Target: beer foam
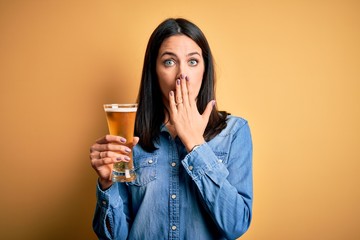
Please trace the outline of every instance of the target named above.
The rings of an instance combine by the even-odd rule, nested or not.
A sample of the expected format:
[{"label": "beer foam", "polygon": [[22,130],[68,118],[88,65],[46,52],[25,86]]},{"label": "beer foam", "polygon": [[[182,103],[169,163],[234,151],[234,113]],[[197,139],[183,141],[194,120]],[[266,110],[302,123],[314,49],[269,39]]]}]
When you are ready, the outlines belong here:
[{"label": "beer foam", "polygon": [[117,105],[113,105],[113,106],[110,107],[112,108],[105,108],[105,111],[108,112],[135,112],[137,111],[137,107],[126,107],[126,108],[115,106]]}]

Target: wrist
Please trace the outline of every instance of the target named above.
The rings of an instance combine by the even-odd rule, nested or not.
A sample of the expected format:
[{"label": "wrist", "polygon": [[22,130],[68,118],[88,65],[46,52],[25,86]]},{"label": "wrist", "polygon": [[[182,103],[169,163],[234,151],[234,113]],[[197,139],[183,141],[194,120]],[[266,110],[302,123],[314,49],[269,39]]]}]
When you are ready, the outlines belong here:
[{"label": "wrist", "polygon": [[102,190],[104,191],[108,189],[112,186],[113,183],[112,180],[103,179],[99,178],[98,181],[99,185],[101,189]]},{"label": "wrist", "polygon": [[188,135],[182,136],[178,135],[185,147],[187,152],[190,152],[193,148],[196,145],[200,145],[204,143],[205,143],[205,141],[204,137],[200,135],[201,136],[195,135]]},{"label": "wrist", "polygon": [[189,151],[192,152],[199,147],[200,147],[201,143],[200,145],[198,144],[196,145]]},{"label": "wrist", "polygon": [[205,143],[205,140],[201,140],[203,141],[198,141],[191,144],[186,145],[186,150],[189,152],[191,152],[200,146]]}]

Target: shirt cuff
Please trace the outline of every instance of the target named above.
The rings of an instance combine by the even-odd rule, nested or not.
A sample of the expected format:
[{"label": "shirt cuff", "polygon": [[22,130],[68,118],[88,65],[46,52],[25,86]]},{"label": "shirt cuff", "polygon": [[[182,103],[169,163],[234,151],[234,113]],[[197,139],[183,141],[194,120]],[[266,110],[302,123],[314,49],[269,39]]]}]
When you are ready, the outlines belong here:
[{"label": "shirt cuff", "polygon": [[227,177],[229,173],[224,164],[220,161],[207,143],[204,143],[192,151],[187,154],[182,163],[187,172],[192,178],[193,180],[197,180],[201,178],[205,175],[207,175],[216,182],[222,181]]},{"label": "shirt cuff", "polygon": [[99,183],[97,183],[97,193],[96,191],[97,199],[97,204],[102,208],[107,208],[111,207],[115,208],[119,206],[122,200],[121,199],[118,193],[117,188],[117,183],[112,184],[112,186],[104,191],[105,190],[102,190]]}]

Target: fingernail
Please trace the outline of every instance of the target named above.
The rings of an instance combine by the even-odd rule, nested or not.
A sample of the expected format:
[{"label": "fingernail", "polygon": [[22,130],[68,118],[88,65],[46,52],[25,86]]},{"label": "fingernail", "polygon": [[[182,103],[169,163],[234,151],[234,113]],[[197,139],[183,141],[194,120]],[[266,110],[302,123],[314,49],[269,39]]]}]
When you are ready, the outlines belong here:
[{"label": "fingernail", "polygon": [[183,74],[180,74],[180,79],[183,79],[184,75],[183,77]]},{"label": "fingernail", "polygon": [[116,158],[117,161],[129,161],[130,159],[130,157],[126,156],[122,158],[123,157],[120,157]]},{"label": "fingernail", "polygon": [[180,80],[179,78],[176,82],[177,85],[180,85]]},{"label": "fingernail", "polygon": [[188,76],[185,76],[185,80],[188,81],[189,81],[189,80]]},{"label": "fingernail", "polygon": [[212,100],[212,106],[215,106],[216,101],[214,100]]},{"label": "fingernail", "polygon": [[125,148],[125,152],[130,153],[131,151],[131,149],[129,148]]},{"label": "fingernail", "polygon": [[173,96],[174,95],[173,91],[170,91],[170,96]]},{"label": "fingernail", "polygon": [[120,140],[120,142],[125,143],[126,143],[126,139],[121,137]]}]

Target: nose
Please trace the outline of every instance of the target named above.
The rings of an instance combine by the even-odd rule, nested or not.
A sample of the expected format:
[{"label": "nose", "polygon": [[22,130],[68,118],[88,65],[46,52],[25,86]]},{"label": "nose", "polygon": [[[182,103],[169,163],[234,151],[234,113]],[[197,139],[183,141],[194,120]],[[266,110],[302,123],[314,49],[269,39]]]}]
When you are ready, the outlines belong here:
[{"label": "nose", "polygon": [[178,73],[176,77],[176,81],[178,79],[184,79],[186,76],[186,74],[182,73]]},{"label": "nose", "polygon": [[176,74],[176,79],[182,79],[186,77],[187,75],[187,69],[188,71],[186,64],[181,64],[183,63],[179,64],[178,71],[177,76]]}]

